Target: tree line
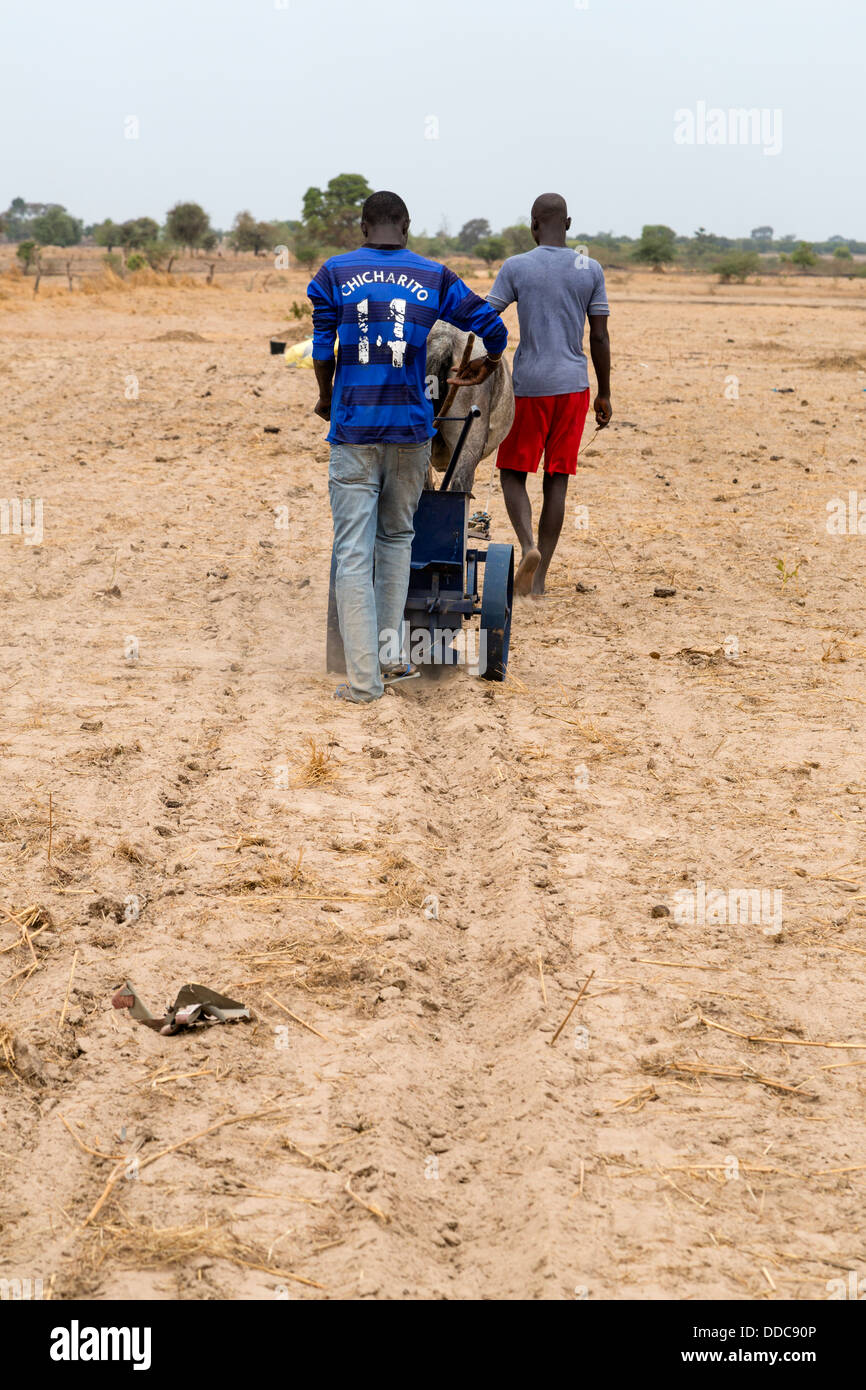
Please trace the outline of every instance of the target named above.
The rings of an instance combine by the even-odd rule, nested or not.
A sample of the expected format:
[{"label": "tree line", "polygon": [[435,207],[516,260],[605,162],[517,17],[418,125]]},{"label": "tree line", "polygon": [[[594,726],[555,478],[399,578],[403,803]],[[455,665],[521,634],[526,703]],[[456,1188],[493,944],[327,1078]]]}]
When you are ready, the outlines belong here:
[{"label": "tree line", "polygon": [[830,258],[828,267],[836,273],[866,274],[866,266],[853,268],[855,255],[866,255],[866,243],[835,235],[820,243],[810,243],[791,234],[775,237],[773,227],[766,225],[754,228],[748,238],[732,239],[710,233],[700,226],[691,237],[680,236],[663,224],[644,225],[640,239],[616,238],[611,234],[598,234],[590,240],[607,251],[606,262],[611,265],[611,253],[624,264],[630,259],[659,271],[672,264],[679,264],[688,269],[709,270],[718,274],[723,281],[743,280],[760,270],[782,269],[787,265],[806,271],[821,266],[822,258]]},{"label": "tree line", "polygon": [[[373,190],[361,174],[339,174],[323,188],[311,187],[304,193],[300,219],[257,220],[248,209],[238,213],[228,231],[213,227],[208,213],[196,202],[179,202],[169,209],[162,224],[147,215],[117,223],[112,217],[87,227],[59,204],[28,203],[17,197],[0,217],[0,236],[19,245],[19,257],[26,266],[37,260],[41,246],[69,247],[86,242],[104,247],[109,256],[121,251],[127,269],[169,267],[180,251],[222,254],[222,248],[261,255],[283,247],[310,270],[325,258],[358,245],[361,206]],[[835,271],[863,274],[866,269],[845,264],[866,253],[866,243],[836,235],[821,243],[809,244],[790,233],[776,238],[772,226],[755,227],[748,238],[733,239],[713,234],[701,226],[689,238],[662,224],[646,224],[638,239],[609,232],[577,233],[568,244],[616,269],[642,263],[660,271],[673,264],[716,272],[721,278],[742,280],[759,269],[791,265],[804,271],[819,265],[824,256]],[[410,246],[420,254],[440,259],[460,253],[481,258],[489,265],[535,246],[528,224],[519,221],[494,233],[487,218],[475,217],[452,234],[445,222],[435,234],[410,234]]]}]

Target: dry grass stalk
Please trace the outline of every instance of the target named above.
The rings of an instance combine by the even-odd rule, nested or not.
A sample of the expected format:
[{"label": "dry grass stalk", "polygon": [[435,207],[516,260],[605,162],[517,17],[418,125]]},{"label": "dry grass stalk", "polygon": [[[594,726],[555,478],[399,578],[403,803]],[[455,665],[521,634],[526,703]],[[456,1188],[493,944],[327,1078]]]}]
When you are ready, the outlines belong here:
[{"label": "dry grass stalk", "polygon": [[244,1268],[254,1269],[322,1291],[326,1287],[316,1281],[289,1271],[271,1267],[263,1262],[257,1249],[242,1242],[230,1231],[211,1225],[206,1218],[203,1223],[181,1227],[157,1227],[142,1221],[123,1226],[104,1222],[95,1233],[99,1238],[91,1247],[91,1263],[97,1269],[109,1258],[132,1267],[185,1265],[197,1256],[207,1256],[223,1260]]},{"label": "dry grass stalk", "polygon": [[705,1210],[709,1203],[708,1201],[700,1202],[676,1183],[658,1166],[656,1170],[666,1183],[700,1210]]},{"label": "dry grass stalk", "polygon": [[301,1026],[325,1041],[331,1041],[327,1037],[314,1027],[306,1022],[281,1003],[272,995],[266,992],[265,997],[275,1004],[279,1008]]},{"label": "dry grass stalk", "polygon": [[0,1066],[11,1072],[16,1079],[21,1080],[15,1067],[14,1054],[14,1039],[12,1031],[4,1024],[0,1024]]},{"label": "dry grass stalk", "polygon": [[265,834],[250,834],[240,833],[237,842],[232,846],[220,846],[221,849],[229,848],[233,848],[236,853],[247,847],[261,847],[270,845],[272,842]]},{"label": "dry grass stalk", "polygon": [[[27,909],[21,909],[17,914],[0,903],[0,912],[20,930],[20,940],[13,941],[10,945],[0,948],[0,954],[17,949],[25,944],[30,952],[34,968],[38,968],[39,964],[33,945],[33,939],[46,929],[48,923],[45,919],[41,908],[37,906]],[[41,923],[34,933],[29,929],[37,923]]]},{"label": "dry grass stalk", "polygon": [[142,849],[128,841],[120,841],[115,848],[115,854],[131,863],[141,866],[147,865],[149,861],[148,857]]},{"label": "dry grass stalk", "polygon": [[634,1114],[643,1109],[647,1102],[659,1098],[655,1086],[649,1085],[615,1102],[611,1109],[615,1110],[627,1107],[634,1107]]},{"label": "dry grass stalk", "polygon": [[23,975],[27,978],[34,973],[37,967],[32,962],[0,981],[0,988]]},{"label": "dry grass stalk", "polygon": [[75,1133],[65,1116],[61,1115],[59,1117],[64,1126],[82,1150],[89,1155],[116,1162],[122,1158],[126,1159],[126,1155],[115,1154],[108,1154],[90,1147]]},{"label": "dry grass stalk", "polygon": [[295,1194],[275,1192],[255,1187],[249,1184],[238,1180],[238,1186],[251,1196],[256,1196],[285,1201],[318,1207],[323,1207],[327,1205],[325,1199],[315,1199]]},{"label": "dry grass stalk", "polygon": [[376,877],[378,881],[386,886],[386,892],[379,900],[383,907],[400,908],[421,908],[427,892],[423,881],[424,871],[401,851],[385,855],[381,860]]},{"label": "dry grass stalk", "polygon": [[241,897],[255,893],[260,889],[299,888],[305,885],[317,886],[314,879],[302,867],[305,846],[301,846],[293,863],[287,863],[284,857],[272,854],[262,862],[256,862],[250,867],[239,868],[230,873],[223,885],[225,890],[236,889],[244,890],[234,896]]},{"label": "dry grass stalk", "polygon": [[537,954],[539,975],[544,1006],[547,1007],[548,1000],[547,995],[542,956],[540,949]]},{"label": "dry grass stalk", "polygon": [[831,1049],[850,1050],[866,1050],[866,1043],[825,1042],[821,1041],[795,1039],[757,1034],[747,1034],[700,1015],[700,1020],[705,1026],[717,1029],[751,1042],[758,1042],[771,1043],[787,1046],[820,1047]]},{"label": "dry grass stalk", "polygon": [[533,713],[555,719],[578,729],[584,738],[591,743],[596,744],[600,743],[610,752],[616,754],[626,752],[629,746],[601,731],[596,724],[589,720],[581,720],[569,719],[541,707],[535,707]]},{"label": "dry grass stalk", "polygon": [[[704,1164],[664,1165],[665,1171],[680,1172],[686,1172],[692,1175],[698,1175],[702,1173],[726,1172],[730,1165],[728,1161],[724,1163]],[[765,1175],[776,1175],[788,1177],[799,1178],[803,1176],[788,1169],[784,1169],[774,1166],[753,1164],[737,1161],[737,1166],[739,1173],[751,1173]]]},{"label": "dry grass stalk", "polygon": [[685,962],[669,962],[644,958],[637,958],[637,963],[643,963],[660,967],[683,969],[695,969],[711,971],[721,971],[725,967],[704,964]]},{"label": "dry grass stalk", "polygon": [[331,1172],[337,1171],[319,1155],[311,1154],[287,1136],[283,1136],[280,1141],[280,1147],[300,1156],[308,1162],[312,1167]]},{"label": "dry grass stalk", "polygon": [[372,1203],[369,1203],[359,1196],[351,1187],[351,1178],[347,1178],[344,1189],[353,1200],[371,1214],[379,1219],[385,1224],[389,1224],[391,1218],[383,1212],[379,1207]]},{"label": "dry grass stalk", "polygon": [[313,939],[273,943],[270,950],[241,953],[240,957],[250,968],[266,971],[263,975],[255,975],[232,982],[235,988],[265,985],[272,989],[280,981],[288,982],[308,992],[326,989],[333,993],[352,989],[357,982],[367,980],[380,971],[374,967],[370,941],[361,934],[339,927],[321,940],[317,923]]},{"label": "dry grass stalk", "polygon": [[221,1074],[213,1068],[207,1067],[192,1071],[187,1071],[165,1075],[156,1075],[149,1079],[148,1083],[151,1089],[155,1089],[160,1085],[173,1083],[183,1079],[189,1079],[207,1075],[215,1075],[218,1079],[226,1073]]},{"label": "dry grass stalk", "polygon": [[58,1024],[58,1031],[62,1030],[69,1001],[69,998],[79,953],[78,948],[75,949],[63,1004]]},{"label": "dry grass stalk", "polygon": [[[160,1159],[197,1140],[228,1125],[256,1119],[267,1118],[282,1112],[279,1106],[268,1110],[227,1117],[198,1132],[138,1161],[138,1172],[156,1162]],[[82,1224],[82,1229],[89,1225],[105,1204],[129,1161],[129,1155],[124,1155],[110,1175],[107,1183],[101,1194]]]},{"label": "dry grass stalk", "polygon": [[549,1045],[553,1045],[557,1040],[584,994],[595,973],[594,969],[586,979],[577,996],[573,1002],[568,1012],[551,1039]]},{"label": "dry grass stalk", "polygon": [[330,746],[318,743],[313,735],[308,735],[307,740],[309,751],[305,757],[299,753],[294,755],[295,761],[300,763],[299,769],[295,782],[296,786],[306,786],[319,785],[338,776],[338,765],[333,758]]},{"label": "dry grass stalk", "polygon": [[777,1090],[805,1099],[814,1100],[815,1096],[773,1078],[767,1077],[744,1065],[732,1066],[709,1065],[702,1062],[672,1061],[645,1061],[642,1065],[642,1070],[654,1075],[670,1074],[691,1077],[699,1077],[703,1076],[721,1079],[738,1079],[758,1083],[770,1089]]},{"label": "dry grass stalk", "polygon": [[227,895],[226,901],[241,901],[248,902],[250,906],[285,901],[350,902],[380,903],[385,906],[385,900],[377,894],[342,894],[334,893],[304,894],[300,893],[269,895],[254,895],[250,893]]}]

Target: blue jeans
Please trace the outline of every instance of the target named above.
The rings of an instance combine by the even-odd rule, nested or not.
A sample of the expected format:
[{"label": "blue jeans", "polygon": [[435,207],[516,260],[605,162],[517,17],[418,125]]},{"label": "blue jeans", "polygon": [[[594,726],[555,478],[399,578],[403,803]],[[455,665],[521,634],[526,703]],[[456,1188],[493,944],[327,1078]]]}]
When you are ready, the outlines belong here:
[{"label": "blue jeans", "polygon": [[377,443],[365,445],[331,444],[329,480],[336,560],[336,599],[350,692],[355,701],[368,702],[383,696],[384,689],[380,667],[380,648],[389,662],[401,659],[394,634],[401,634],[409,579],[414,516],[425,481],[432,446],[430,439],[416,444]]}]

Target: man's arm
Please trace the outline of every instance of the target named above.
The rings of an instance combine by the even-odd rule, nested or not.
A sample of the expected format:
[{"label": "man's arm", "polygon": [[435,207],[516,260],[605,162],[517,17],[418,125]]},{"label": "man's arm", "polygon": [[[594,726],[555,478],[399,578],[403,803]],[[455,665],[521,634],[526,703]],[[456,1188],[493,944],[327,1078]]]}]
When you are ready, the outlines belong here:
[{"label": "man's arm", "polygon": [[331,283],[329,274],[323,265],[308,287],[307,295],[313,305],[313,343],[312,354],[319,393],[319,397],[313,412],[326,420],[330,420],[332,392],[335,369],[334,347],[337,333],[338,312],[331,296]]},{"label": "man's arm", "polygon": [[516,302],[517,296],[513,283],[511,259],[502,264],[492,287],[487,297],[487,301],[500,316],[511,303]]},{"label": "man's arm", "polygon": [[329,361],[314,360],[314,369],[319,391],[319,398],[313,412],[329,422],[331,413],[332,392],[336,363],[332,350],[332,354]]},{"label": "man's arm", "polygon": [[593,405],[597,426],[600,430],[608,425],[612,416],[610,396],[610,346],[607,315],[589,315],[590,335],[590,352],[597,380],[597,394]]},{"label": "man's arm", "polygon": [[445,292],[440,302],[439,317],[466,332],[473,332],[481,338],[487,351],[487,357],[473,359],[461,374],[449,378],[449,384],[461,386],[480,384],[493,372],[501,359],[508,337],[507,329],[495,309],[477,295],[452,272],[446,269],[445,274],[448,278],[443,286]]}]

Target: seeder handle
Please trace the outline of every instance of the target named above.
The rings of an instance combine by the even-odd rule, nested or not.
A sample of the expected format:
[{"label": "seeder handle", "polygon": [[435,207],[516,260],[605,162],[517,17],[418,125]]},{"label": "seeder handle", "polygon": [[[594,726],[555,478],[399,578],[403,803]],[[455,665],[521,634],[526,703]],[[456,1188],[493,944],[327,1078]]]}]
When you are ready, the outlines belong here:
[{"label": "seeder handle", "polygon": [[466,416],[452,456],[440,486],[441,491],[447,491],[455,471],[470,428],[474,420],[480,417],[481,413],[480,408],[473,405]]}]

